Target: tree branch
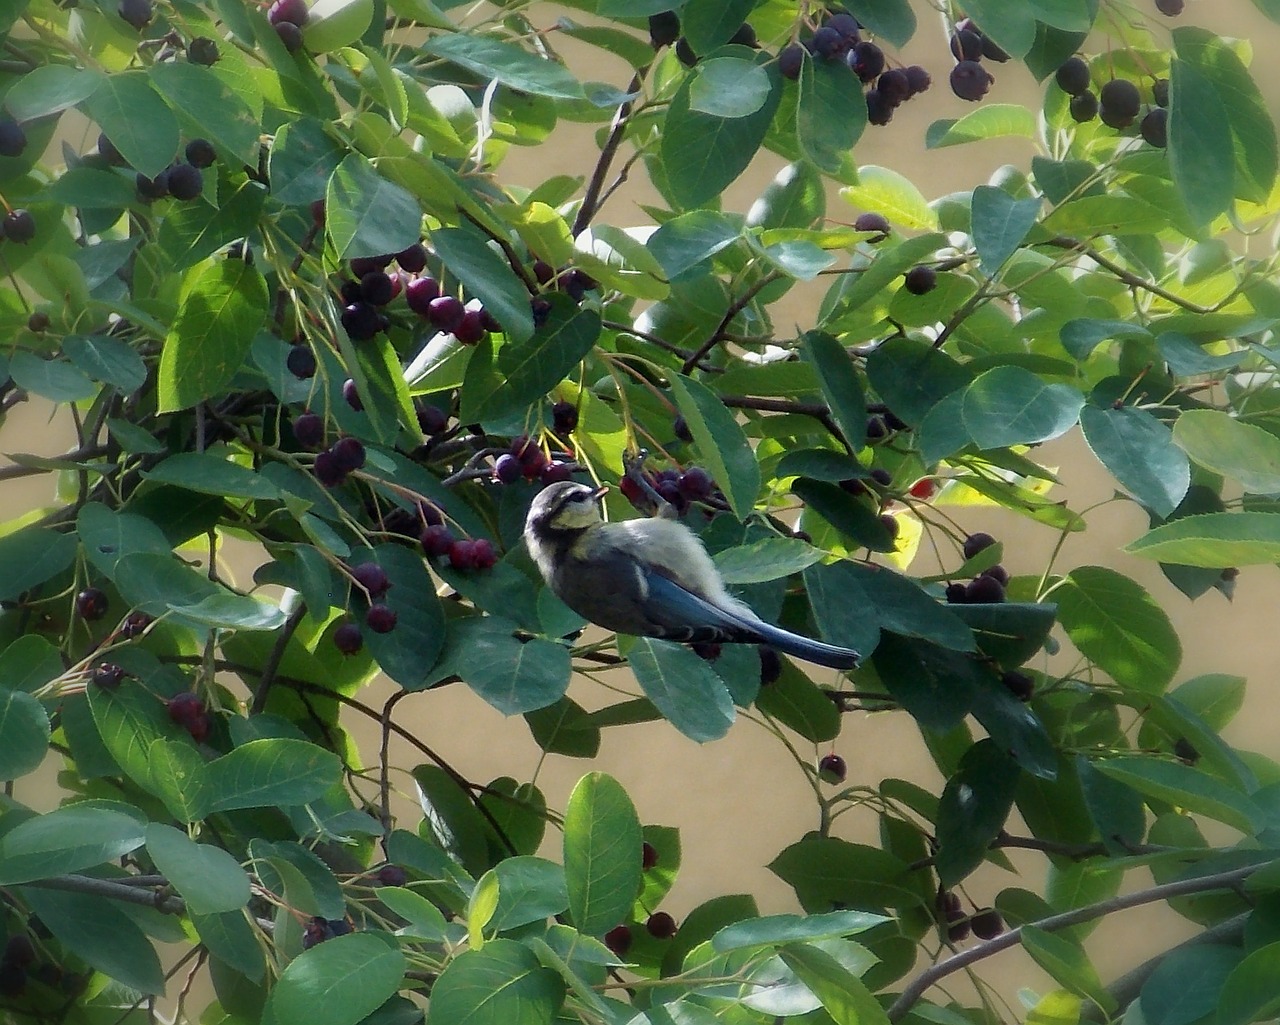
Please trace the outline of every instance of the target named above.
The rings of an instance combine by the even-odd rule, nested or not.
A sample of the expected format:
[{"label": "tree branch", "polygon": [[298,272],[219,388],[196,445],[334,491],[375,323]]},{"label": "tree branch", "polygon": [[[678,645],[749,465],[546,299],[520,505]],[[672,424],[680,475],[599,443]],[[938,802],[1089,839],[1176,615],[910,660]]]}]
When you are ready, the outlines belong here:
[{"label": "tree branch", "polygon": [[[1047,932],[1057,931],[1122,910],[1185,895],[1232,888],[1245,880],[1263,865],[1251,866],[1197,878],[1180,880],[1102,901],[1027,924]],[[1020,943],[1023,927],[1018,927],[939,962],[923,972],[908,985],[887,1011],[890,1022],[900,1021],[931,987],[955,972]]]},{"label": "tree branch", "polygon": [[[67,874],[27,882],[22,885],[42,888],[74,892],[103,897],[124,902],[156,909],[167,914],[184,914],[187,907],[181,897],[166,895],[159,891],[151,891],[137,884],[75,874]],[[168,881],[162,881],[165,887]]]},{"label": "tree branch", "polygon": [[[618,107],[611,124],[610,132],[603,146],[572,227],[571,233],[575,238],[587,228],[601,206],[601,191],[613,160],[625,135],[625,130],[634,104],[634,100],[626,100]],[[628,88],[628,93],[638,93],[643,83],[643,78],[648,69],[647,65],[636,72]]]},{"label": "tree branch", "polygon": [[765,275],[729,306],[712,335],[686,360],[681,369],[682,374],[687,375],[724,337],[724,333],[735,316],[748,305],[762,290],[782,277],[781,272],[775,271]]},{"label": "tree branch", "polygon": [[1131,272],[1098,252],[1082,240],[1064,236],[1060,236],[1048,240],[1043,244],[1062,249],[1077,251],[1089,258],[1127,285],[1147,291],[1187,311],[1202,314],[1209,314],[1220,308],[1222,304],[1206,307],[1191,302],[1170,292],[1159,285]]},{"label": "tree branch", "polygon": [[289,616],[276,638],[271,651],[264,665],[249,709],[250,715],[260,714],[264,710],[270,689],[274,682],[287,645],[300,624],[307,611],[305,605],[300,604]]}]

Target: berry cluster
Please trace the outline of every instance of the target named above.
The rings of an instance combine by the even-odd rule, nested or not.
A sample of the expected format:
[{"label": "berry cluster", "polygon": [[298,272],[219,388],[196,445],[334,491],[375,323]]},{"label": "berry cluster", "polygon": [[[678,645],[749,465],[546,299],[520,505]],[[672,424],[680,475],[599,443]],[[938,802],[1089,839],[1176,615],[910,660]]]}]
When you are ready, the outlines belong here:
[{"label": "berry cluster", "polygon": [[[530,481],[538,478],[544,485],[570,479],[572,471],[570,462],[549,459],[536,440],[522,434],[512,441],[509,451],[497,457],[494,463],[493,474],[496,480],[504,484],[513,484],[522,479]],[[573,411],[576,426],[576,408],[569,406]]]},{"label": "berry cluster", "polygon": [[953,892],[939,889],[935,902],[935,909],[940,925],[945,927],[947,941],[957,943],[966,939],[971,933],[980,940],[990,940],[1002,934],[1005,929],[1003,918],[994,907],[976,908],[971,915],[965,915],[959,896]]},{"label": "berry cluster", "polygon": [[[646,479],[655,492],[682,516],[694,503],[706,503],[723,504],[723,498],[709,474],[699,466],[691,466],[682,471],[670,468],[659,471],[655,474],[646,473]],[[620,481],[619,490],[635,507],[642,510],[649,507],[649,498],[639,483],[629,476],[624,476]]]},{"label": "berry cluster", "polygon": [[309,8],[304,0],[274,0],[268,11],[268,20],[287,50],[292,53],[300,50],[303,45],[302,29],[309,21]]},{"label": "berry cluster", "polygon": [[[1138,86],[1125,79],[1111,79],[1102,86],[1097,95],[1092,91],[1089,66],[1080,56],[1071,56],[1055,72],[1055,83],[1071,97],[1069,111],[1075,122],[1086,123],[1098,116],[1105,125],[1123,132],[1133,125],[1142,109],[1142,98]],[[1152,103],[1139,125],[1140,136],[1150,145],[1160,148],[1167,146],[1168,104],[1168,79],[1156,79],[1152,88]]]},{"label": "berry cluster", "polygon": [[[202,196],[204,185],[202,170],[214,166],[218,157],[212,143],[202,137],[190,140],[184,150],[185,160],[175,162],[152,178],[140,172],[136,174],[135,183],[138,198],[144,202],[152,202],[168,197],[187,203]],[[118,166],[125,163],[124,159],[105,135],[99,135],[98,156],[110,166]]]},{"label": "berry cluster", "polygon": [[995,79],[982,63],[983,58],[1000,64],[1009,60],[1009,55],[977,27],[970,18],[965,18],[955,24],[950,43],[951,52],[957,62],[950,74],[950,85],[954,94],[959,98],[970,101],[978,101],[986,95]]},{"label": "berry cluster", "polygon": [[[978,604],[999,603],[1005,601],[1005,590],[1009,577],[1003,566],[996,565],[984,570],[967,584],[956,582],[949,584],[946,589],[946,598],[949,603],[962,604]],[[984,532],[976,532],[967,537],[963,545],[963,553],[966,560],[972,559],[978,554],[995,543],[995,538]]]},{"label": "berry cluster", "polygon": [[364,446],[357,438],[348,436],[337,440],[328,448],[318,453],[313,464],[313,472],[317,480],[325,487],[335,487],[344,483],[350,474],[364,466],[366,455]]},{"label": "berry cluster", "polygon": [[329,920],[317,916],[311,918],[304,929],[301,945],[304,950],[308,949],[328,939],[347,934],[353,931],[351,923],[345,919]]}]

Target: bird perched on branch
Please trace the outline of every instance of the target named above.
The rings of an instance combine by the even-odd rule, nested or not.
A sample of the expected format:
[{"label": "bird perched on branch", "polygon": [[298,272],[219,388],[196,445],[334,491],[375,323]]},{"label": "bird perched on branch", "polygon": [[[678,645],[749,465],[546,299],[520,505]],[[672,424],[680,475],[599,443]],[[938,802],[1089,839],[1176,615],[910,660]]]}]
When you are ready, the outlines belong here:
[{"label": "bird perched on branch", "polygon": [[550,588],[567,606],[591,622],[615,632],[677,641],[767,644],[787,654],[828,667],[847,670],[857,666],[860,656],[853,650],[819,642],[765,623],[744,603],[731,596],[700,540],[682,523],[663,516],[616,522],[603,521],[599,501],[608,490],[570,481],[551,484],[536,497],[527,516],[524,533],[525,543]]}]

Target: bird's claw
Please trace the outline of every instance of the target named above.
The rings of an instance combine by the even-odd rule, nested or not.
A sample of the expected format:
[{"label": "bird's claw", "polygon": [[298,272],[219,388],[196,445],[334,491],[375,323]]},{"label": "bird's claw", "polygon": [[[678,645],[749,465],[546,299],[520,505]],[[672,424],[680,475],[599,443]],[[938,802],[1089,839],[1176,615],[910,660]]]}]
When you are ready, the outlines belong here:
[{"label": "bird's claw", "polygon": [[645,474],[643,468],[649,452],[645,449],[640,448],[623,454],[624,474],[632,480],[651,503],[657,516],[666,519],[678,519],[678,512],[674,506],[659,494]]}]

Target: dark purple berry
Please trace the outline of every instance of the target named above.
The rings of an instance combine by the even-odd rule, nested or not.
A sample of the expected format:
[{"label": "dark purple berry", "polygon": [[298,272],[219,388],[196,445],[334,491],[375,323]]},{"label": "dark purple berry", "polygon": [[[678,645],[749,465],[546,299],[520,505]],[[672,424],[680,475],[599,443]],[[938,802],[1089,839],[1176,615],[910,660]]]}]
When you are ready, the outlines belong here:
[{"label": "dark purple berry", "polygon": [[371,599],[379,598],[390,588],[391,584],[386,572],[380,565],[374,562],[365,562],[350,568],[352,575],[355,580],[369,595]]},{"label": "dark purple berry", "polygon": [[839,784],[847,778],[847,765],[844,758],[831,752],[821,758],[818,768],[819,777],[822,781],[833,784]]},{"label": "dark purple berry", "polygon": [[300,28],[308,23],[309,17],[309,8],[304,0],[274,0],[268,11],[268,20],[274,26],[278,26],[281,22],[291,23]]},{"label": "dark purple berry", "polygon": [[23,153],[27,145],[27,138],[23,129],[17,122],[9,118],[2,118],[0,122],[0,156],[11,157],[18,157]]},{"label": "dark purple berry", "polygon": [[846,12],[836,12],[826,19],[823,25],[838,32],[847,45],[851,46],[857,43],[860,37],[860,27],[856,19]]},{"label": "dark purple berry", "polygon": [[384,886],[403,887],[408,881],[407,873],[399,865],[388,864],[383,866],[378,870],[377,877],[379,883]]},{"label": "dark purple berry", "polygon": [[289,53],[296,53],[302,50],[304,43],[301,29],[291,22],[282,21],[274,26],[276,34]]},{"label": "dark purple berry", "polygon": [[1196,764],[1200,759],[1200,754],[1193,744],[1184,737],[1178,737],[1174,744],[1173,752],[1178,759],[1184,763],[1190,765]]},{"label": "dark purple berry", "polygon": [[668,913],[664,911],[659,911],[650,915],[645,923],[646,929],[655,939],[666,939],[675,935],[677,928],[674,918]]},{"label": "dark purple berry", "polygon": [[454,537],[448,527],[441,523],[427,525],[420,537],[420,542],[427,556],[438,557],[448,553],[454,541]]},{"label": "dark purple berry", "polygon": [[330,450],[338,460],[340,465],[348,472],[354,471],[364,466],[366,457],[364,445],[355,437],[344,437],[336,442]]},{"label": "dark purple berry", "polygon": [[548,285],[553,281],[556,275],[555,269],[549,262],[539,259],[533,263],[532,269],[535,280],[541,285]]},{"label": "dark purple berry", "polygon": [[680,37],[681,27],[679,17],[674,11],[667,10],[651,15],[648,20],[648,28],[652,47],[656,50],[674,43]]},{"label": "dark purple berry", "polygon": [[152,201],[165,198],[169,193],[168,182],[169,174],[167,169],[154,176],[156,178],[151,178],[139,172],[135,177],[135,187],[140,198],[147,201]]},{"label": "dark purple berry", "polygon": [[745,21],[734,33],[728,41],[729,44],[738,45],[754,48],[758,48],[758,42],[756,33],[754,27]]},{"label": "dark purple berry", "polygon": [[304,380],[314,377],[317,369],[317,361],[313,350],[306,344],[292,345],[286,358],[286,368],[296,377]]},{"label": "dark purple berry", "polygon": [[959,61],[978,62],[982,56],[982,38],[980,34],[969,28],[958,28],[952,35],[950,42],[950,48],[953,56]]},{"label": "dark purple berry", "polygon": [[981,37],[981,44],[982,56],[988,60],[999,63],[1003,63],[1010,60],[1010,55],[989,36],[984,33],[980,33]]},{"label": "dark purple berry", "polygon": [[917,296],[926,294],[934,289],[937,283],[937,274],[935,268],[925,265],[919,265],[907,271],[904,275],[904,286],[908,292]]},{"label": "dark purple berry", "polygon": [[642,842],[642,870],[647,871],[655,867],[659,861],[659,855],[657,849],[647,841]]},{"label": "dark purple berry", "polygon": [[1000,913],[995,909],[989,907],[978,911],[970,918],[970,924],[974,935],[980,939],[985,940],[993,939],[1004,932],[1004,923]]},{"label": "dark purple berry", "polygon": [[216,41],[208,37],[198,36],[193,38],[187,46],[187,57],[190,62],[204,66],[212,66],[221,58]]},{"label": "dark purple berry", "polygon": [[3,233],[4,237],[16,243],[25,244],[35,237],[36,229],[35,219],[31,213],[24,209],[16,209],[9,212],[5,217],[3,223]]},{"label": "dark purple berry", "polygon": [[823,59],[833,59],[846,49],[846,44],[840,32],[828,26],[823,26],[816,31],[810,44],[811,52],[816,56]]},{"label": "dark purple berry", "polygon": [[372,604],[366,614],[365,621],[367,626],[376,633],[383,634],[388,633],[395,629],[398,617],[394,610],[383,604]]},{"label": "dark purple berry", "polygon": [[455,570],[464,571],[476,568],[474,542],[469,539],[464,538],[453,541],[448,550],[450,564]]},{"label": "dark purple berry", "polygon": [[805,53],[804,47],[794,42],[784,47],[778,54],[778,71],[786,79],[795,80],[799,78]]},{"label": "dark purple berry", "polygon": [[212,166],[216,161],[216,151],[213,145],[207,139],[197,138],[190,141],[185,148],[184,153],[187,162],[194,167],[202,169]]},{"label": "dark purple berry", "polygon": [[1034,683],[1032,678],[1023,673],[1015,671],[1006,671],[1001,676],[1001,683],[1011,694],[1020,700],[1025,702],[1030,700],[1034,692]]},{"label": "dark purple berry", "polygon": [[411,273],[418,273],[425,269],[427,256],[425,248],[421,243],[415,243],[396,255],[396,262],[402,270]]},{"label": "dark purple berry", "polygon": [[1159,148],[1166,148],[1167,142],[1168,110],[1162,107],[1155,107],[1149,111],[1140,124],[1140,133],[1142,137],[1149,145]]},{"label": "dark purple berry", "polygon": [[323,444],[324,436],[324,421],[320,415],[312,412],[304,412],[296,417],[293,422],[293,429],[294,435],[299,444],[307,448],[318,448]]},{"label": "dark purple berry", "polygon": [[677,416],[673,422],[673,431],[674,435],[677,439],[686,443],[693,443],[693,436],[687,422],[683,416]]},{"label": "dark purple berry", "polygon": [[523,468],[518,458],[510,453],[505,453],[496,460],[494,466],[494,474],[497,480],[505,484],[513,484],[523,476]]},{"label": "dark purple berry", "polygon": [[883,71],[885,67],[885,60],[883,52],[879,46],[869,41],[864,40],[856,44],[850,49],[845,61],[862,83],[869,83],[875,80]]},{"label": "dark purple berry", "polygon": [[421,277],[413,280],[405,287],[406,301],[412,311],[422,317],[430,317],[430,303],[440,296],[439,283],[432,277]]},{"label": "dark purple berry", "polygon": [[353,379],[347,379],[342,386],[342,394],[344,399],[347,403],[354,411],[359,412],[363,411],[363,403],[358,391],[357,386]]},{"label": "dark purple berry", "polygon": [[1055,71],[1055,81],[1062,90],[1072,96],[1076,96],[1087,90],[1090,84],[1090,73],[1087,63],[1078,56],[1071,56]]},{"label": "dark purple berry", "polygon": [[675,47],[675,52],[679,60],[685,67],[692,68],[699,62],[699,58],[685,37],[681,36],[677,41]]},{"label": "dark purple berry", "polygon": [[630,927],[625,924],[621,924],[607,931],[603,938],[604,945],[619,958],[625,956],[632,944],[632,935]]},{"label": "dark purple berry", "polygon": [[999,603],[1005,601],[1005,593],[1004,588],[997,579],[987,576],[978,576],[966,586],[966,602],[970,604],[982,604]]},{"label": "dark purple berry", "polygon": [[871,125],[882,126],[889,124],[893,116],[895,105],[883,94],[878,89],[872,88],[865,93],[865,102],[867,110],[867,120]]},{"label": "dark purple berry", "polygon": [[555,433],[562,436],[570,434],[576,429],[579,417],[578,410],[575,404],[561,401],[554,404],[551,411],[552,415],[553,429]]},{"label": "dark purple berry", "polygon": [[116,664],[103,662],[95,666],[91,673],[91,681],[94,686],[107,690],[114,690],[118,688],[125,676],[124,670]]},{"label": "dark purple berry", "polygon": [[28,317],[27,324],[27,329],[34,333],[42,333],[50,327],[51,320],[49,316],[46,312],[37,310]]},{"label": "dark purple berry", "polygon": [[967,602],[966,584],[956,582],[947,585],[945,593],[947,603],[962,604]]},{"label": "dark purple berry", "polygon": [[774,649],[766,645],[758,645],[758,650],[761,666],[761,673],[760,682],[761,686],[767,686],[776,682],[781,674],[781,662],[780,657]]},{"label": "dark purple berry", "polygon": [[198,168],[188,163],[177,163],[169,169],[168,182],[169,195],[180,201],[190,201],[199,197],[203,190],[203,178]]},{"label": "dark purple berry", "polygon": [[1097,97],[1090,89],[1072,97],[1069,106],[1069,112],[1074,121],[1081,123],[1086,123],[1097,117],[1099,110],[1099,105]]},{"label": "dark purple berry", "polygon": [[932,86],[932,78],[928,71],[920,65],[912,65],[905,68],[910,88],[909,98],[926,91]]},{"label": "dark purple berry", "polygon": [[682,473],[677,481],[677,485],[680,495],[688,501],[701,501],[710,497],[714,486],[712,479],[706,471],[700,467],[692,466]]},{"label": "dark purple berry", "polygon": [[889,487],[892,483],[892,476],[888,471],[882,468],[875,468],[870,473],[870,478],[876,483],[882,487]]},{"label": "dark purple berry", "polygon": [[888,101],[896,106],[906,100],[911,94],[910,82],[904,69],[888,69],[877,78],[876,88]]},{"label": "dark purple berry", "polygon": [[980,575],[993,577],[1004,586],[1008,585],[1009,575],[1004,566],[998,564],[982,571]]},{"label": "dark purple berry", "polygon": [[125,639],[130,640],[142,635],[155,619],[145,612],[133,611],[127,615],[120,628],[120,636]]},{"label": "dark purple berry", "polygon": [[448,425],[448,414],[438,406],[427,404],[422,404],[416,409],[419,426],[423,433],[429,435],[435,435],[444,431]]},{"label": "dark purple berry", "polygon": [[486,331],[480,311],[476,310],[466,310],[457,326],[451,331],[460,343],[468,345],[476,344],[485,337]]},{"label": "dark purple berry", "polygon": [[317,454],[313,466],[313,472],[318,482],[325,487],[335,487],[341,485],[346,479],[349,472],[343,465],[331,448]]},{"label": "dark purple berry", "polygon": [[375,306],[382,306],[388,304],[395,296],[395,285],[390,275],[382,270],[373,270],[362,276],[359,285],[361,296],[365,303]]},{"label": "dark purple berry", "polygon": [[154,14],[152,0],[121,0],[117,8],[118,15],[133,28],[140,32],[150,23]]},{"label": "dark purple berry", "polygon": [[1154,81],[1152,90],[1154,103],[1160,107],[1167,107],[1169,102],[1169,81],[1166,77]]},{"label": "dark purple berry", "polygon": [[31,939],[27,933],[20,932],[12,935],[7,940],[3,954],[0,958],[4,962],[25,968],[31,965],[36,959],[36,951]]},{"label": "dark purple berry", "polygon": [[977,554],[996,543],[993,536],[985,532],[976,532],[967,536],[962,547],[963,555],[966,560],[974,558]]},{"label": "dark purple berry", "polygon": [[1156,0],[1156,8],[1162,14],[1168,17],[1176,17],[1182,13],[1184,9],[1184,0]]},{"label": "dark purple berry", "polygon": [[104,133],[100,133],[97,140],[97,152],[107,163],[113,166],[119,166],[125,163],[124,158],[108,137]]},{"label": "dark purple berry", "polygon": [[1137,116],[1141,105],[1141,97],[1137,87],[1134,83],[1124,79],[1113,79],[1103,85],[1100,91],[1100,104],[1104,122],[1108,114],[1117,119],[1128,118],[1130,121]]},{"label": "dark purple berry", "polygon": [[101,589],[94,587],[88,587],[78,593],[75,600],[75,606],[77,614],[86,621],[96,621],[102,619],[108,610],[109,604],[107,596]]},{"label": "dark purple berry", "polygon": [[497,561],[497,554],[492,543],[486,538],[479,538],[472,541],[471,560],[475,569],[482,571],[492,569]]},{"label": "dark purple berry", "polygon": [[877,244],[887,238],[891,228],[889,221],[882,214],[875,212],[867,212],[859,215],[855,221],[854,226],[855,230],[866,232],[876,232],[879,233],[866,241]]},{"label": "dark purple berry", "polygon": [[900,532],[901,526],[897,518],[890,513],[884,513],[879,516],[879,521],[891,540],[896,540]]},{"label": "dark purple berry", "polygon": [[371,304],[362,301],[349,304],[343,309],[340,320],[344,329],[353,341],[365,341],[373,338],[379,330],[380,322],[377,309]]},{"label": "dark purple berry", "polygon": [[443,332],[452,333],[460,326],[467,311],[461,301],[452,295],[442,295],[430,301],[428,308],[427,318],[435,328]]},{"label": "dark purple berry", "polygon": [[959,98],[970,101],[977,101],[986,95],[995,80],[991,74],[977,62],[972,60],[961,60],[950,72],[950,83],[953,93]]},{"label": "dark purple berry", "polygon": [[338,626],[333,635],[333,642],[338,651],[345,655],[351,655],[357,653],[363,647],[363,638],[359,627],[355,622],[347,621]]}]

